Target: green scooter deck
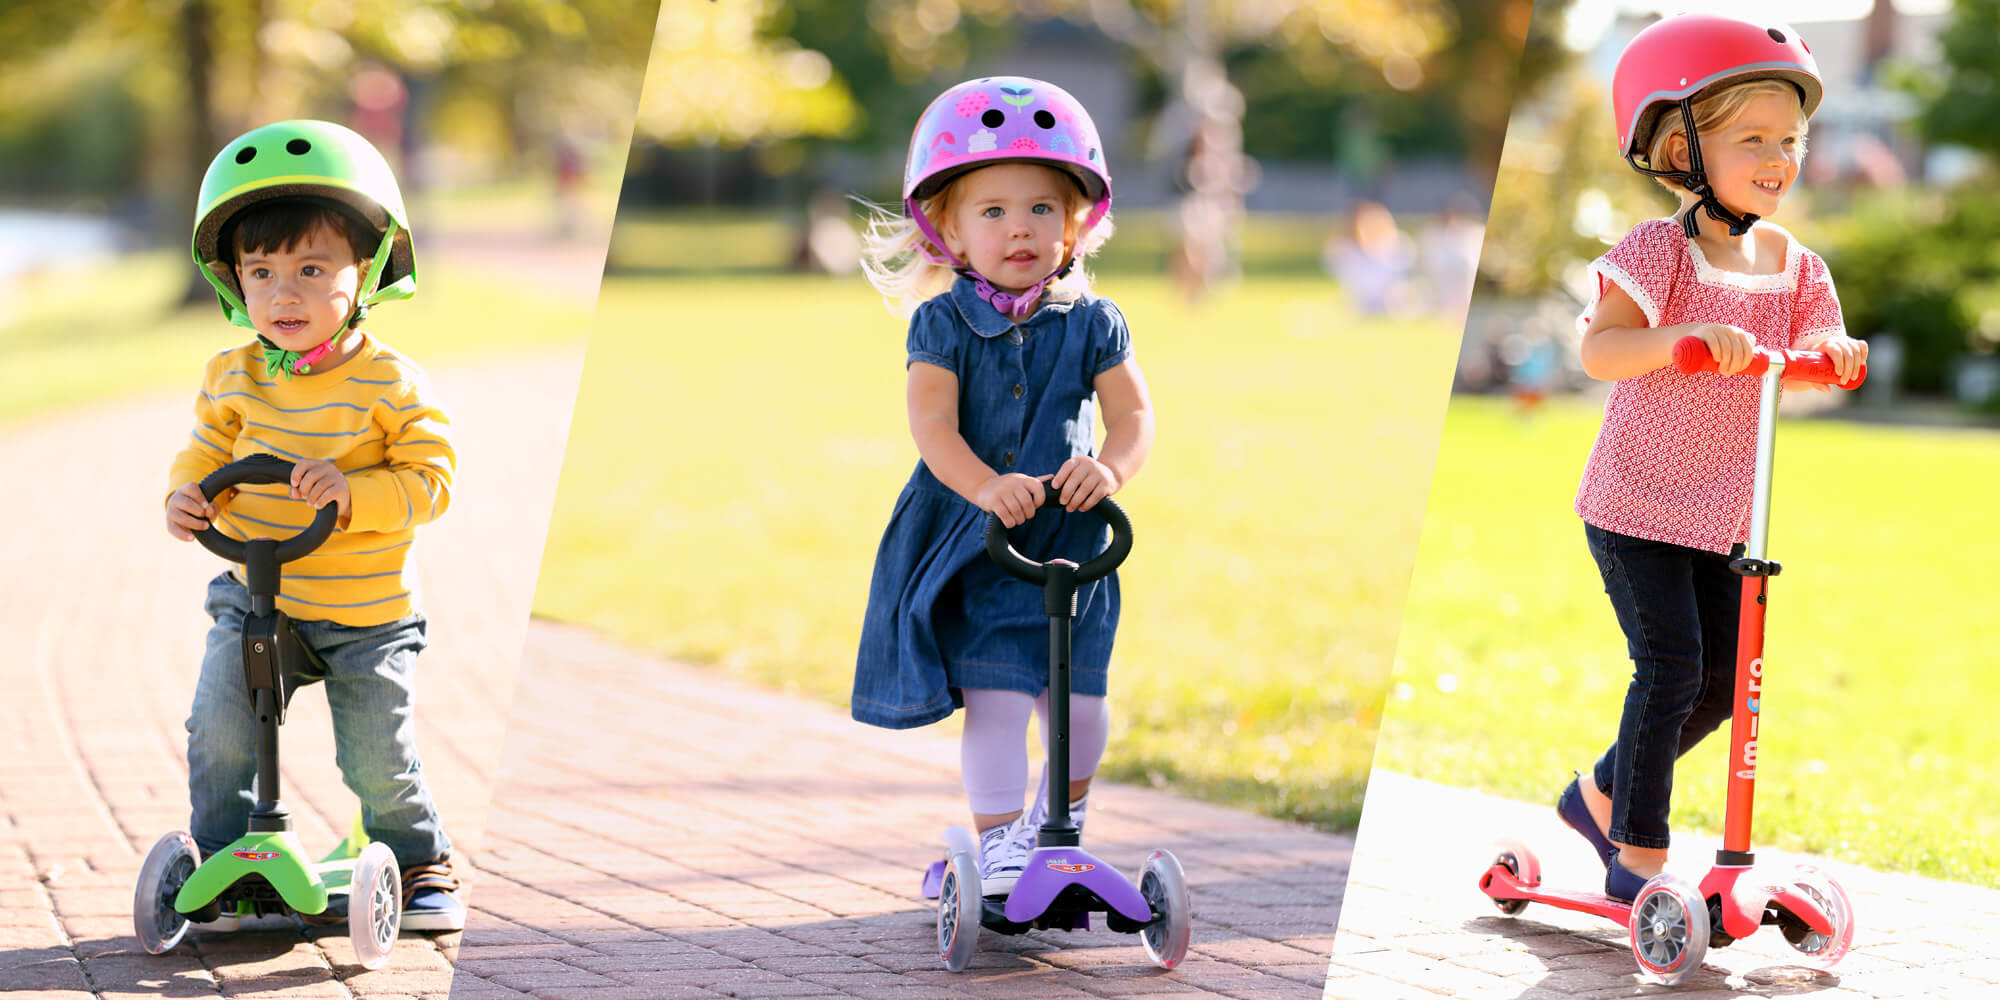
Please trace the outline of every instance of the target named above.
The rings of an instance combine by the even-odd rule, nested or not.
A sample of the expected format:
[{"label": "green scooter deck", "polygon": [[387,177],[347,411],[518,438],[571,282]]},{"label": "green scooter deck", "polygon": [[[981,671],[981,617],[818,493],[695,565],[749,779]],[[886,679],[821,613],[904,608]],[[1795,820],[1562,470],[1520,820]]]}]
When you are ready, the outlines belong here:
[{"label": "green scooter deck", "polygon": [[294,831],[248,833],[198,866],[176,896],[174,908],[185,915],[199,910],[246,876],[258,875],[271,885],[291,910],[307,916],[325,912],[330,897],[347,894],[351,884],[354,860],[368,841],[357,816],[348,838],[319,862],[310,862]]}]

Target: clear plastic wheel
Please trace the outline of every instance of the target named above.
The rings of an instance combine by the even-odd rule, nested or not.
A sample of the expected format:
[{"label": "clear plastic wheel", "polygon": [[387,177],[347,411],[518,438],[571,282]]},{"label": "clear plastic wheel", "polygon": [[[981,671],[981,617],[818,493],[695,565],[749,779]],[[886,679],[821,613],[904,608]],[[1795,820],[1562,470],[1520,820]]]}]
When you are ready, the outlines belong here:
[{"label": "clear plastic wheel", "polygon": [[1786,884],[1812,899],[1827,915],[1832,926],[1831,933],[1823,934],[1814,931],[1802,921],[1790,918],[1781,925],[1787,942],[1798,955],[1801,964],[1820,969],[1831,968],[1845,956],[1850,948],[1855,928],[1851,899],[1840,884],[1828,874],[1810,865],[1797,865],[1790,874]]},{"label": "clear plastic wheel", "polygon": [[161,837],[149,851],[141,866],[134,894],[134,928],[139,943],[149,954],[162,954],[172,949],[182,940],[189,926],[188,918],[175,909],[174,902],[180,890],[198,865],[198,853],[192,838],[185,832],[175,831]]},{"label": "clear plastic wheel", "polygon": [[1692,884],[1678,876],[1663,873],[1648,881],[1634,900],[1629,926],[1632,951],[1642,974],[1664,985],[1675,984],[1700,966],[1709,943],[1710,923],[1707,903]]},{"label": "clear plastic wheel", "polygon": [[967,968],[977,951],[982,907],[981,878],[972,856],[962,851],[955,851],[947,857],[938,896],[937,937],[940,958],[947,970],[957,972]]},{"label": "clear plastic wheel", "polygon": [[[1499,851],[1480,884],[1481,891],[1486,891],[1491,883],[1491,868],[1496,867],[1502,868],[1524,885],[1535,886],[1540,884],[1539,862],[1535,855],[1523,845],[1510,841],[1501,842]],[[1524,898],[1500,898],[1489,895],[1489,899],[1501,913],[1511,916],[1522,912],[1531,900]]]},{"label": "clear plastic wheel", "polygon": [[360,965],[365,969],[375,969],[385,965],[400,929],[401,909],[401,884],[399,867],[391,850],[384,843],[369,843],[357,857],[349,887],[348,912],[349,933]]},{"label": "clear plastic wheel", "polygon": [[1141,928],[1139,932],[1145,952],[1152,961],[1163,969],[1173,969],[1183,960],[1189,945],[1192,922],[1191,902],[1184,872],[1176,856],[1161,848],[1152,852],[1144,863],[1139,882],[1140,893],[1156,915],[1155,919]]}]

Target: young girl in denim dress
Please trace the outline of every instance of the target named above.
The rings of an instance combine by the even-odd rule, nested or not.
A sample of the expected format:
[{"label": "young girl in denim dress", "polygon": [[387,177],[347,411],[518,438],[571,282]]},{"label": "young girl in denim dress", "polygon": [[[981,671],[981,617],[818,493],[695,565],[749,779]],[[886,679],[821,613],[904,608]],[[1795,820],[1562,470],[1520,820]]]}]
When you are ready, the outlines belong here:
[{"label": "young girl in denim dress", "polygon": [[[1046,725],[1047,625],[1039,590],[1007,577],[984,555],[984,523],[989,512],[1009,527],[1011,544],[1030,558],[1084,561],[1108,545],[1104,522],[1084,513],[1136,475],[1151,447],[1154,417],[1123,315],[1110,300],[1093,295],[1081,261],[1109,235],[1110,182],[1103,148],[1088,113],[1068,93],[1041,80],[997,76],[958,84],[930,103],[914,131],[905,173],[903,215],[879,217],[869,236],[868,275],[894,311],[910,315],[906,366],[909,425],[921,459],[897,501],[879,547],[862,629],[851,709],[856,720],[893,729],[929,725],[965,708],[960,765],[981,848],[982,890],[991,897],[1009,893],[1031,849],[1047,789],[1027,812],[1027,722],[1032,712]],[[1087,790],[1108,736],[1107,671],[1120,610],[1116,574],[1079,589],[1074,629],[1069,790],[1072,814],[1082,826]],[[1036,517],[1047,481],[1059,489],[1062,509]],[[1095,449],[1093,403],[1105,416],[1105,448]]]},{"label": "young girl in denim dress", "polygon": [[[1674,762],[1731,716],[1741,582],[1728,563],[1748,534],[1760,383],[1730,376],[1747,366],[1756,347],[1824,351],[1847,380],[1866,359],[1866,344],[1848,337],[1826,264],[1782,229],[1758,219],[1775,211],[1799,174],[1807,123],[1823,93],[1813,56],[1791,28],[1706,15],[1684,15],[1659,21],[1636,36],[1622,55],[1613,80],[1621,156],[1676,194],[1682,205],[1674,217],[1642,223],[1592,265],[1600,296],[1581,315],[1583,368],[1595,378],[1616,381],[1574,504],[1635,664],[1614,744],[1558,801],[1558,814],[1596,849],[1606,868],[1606,895],[1628,901],[1665,865]],[[1699,336],[1720,363],[1720,373],[1680,375],[1670,362],[1676,340]]]}]

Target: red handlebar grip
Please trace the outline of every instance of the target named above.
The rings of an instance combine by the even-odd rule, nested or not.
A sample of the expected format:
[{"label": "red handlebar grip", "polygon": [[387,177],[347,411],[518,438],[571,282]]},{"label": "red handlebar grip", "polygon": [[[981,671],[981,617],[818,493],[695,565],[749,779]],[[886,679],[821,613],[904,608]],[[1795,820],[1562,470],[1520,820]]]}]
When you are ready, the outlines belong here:
[{"label": "red handlebar grip", "polygon": [[[1773,359],[1783,359],[1785,378],[1817,383],[1834,384],[1843,389],[1854,389],[1865,381],[1867,373],[1865,362],[1850,382],[1840,382],[1834,362],[1826,353],[1818,351],[1784,351],[1760,347],[1755,350],[1749,365],[1738,374],[1762,376]],[[1689,336],[1677,341],[1673,348],[1673,365],[1683,374],[1718,371],[1718,366],[1705,343],[1699,337]]]}]

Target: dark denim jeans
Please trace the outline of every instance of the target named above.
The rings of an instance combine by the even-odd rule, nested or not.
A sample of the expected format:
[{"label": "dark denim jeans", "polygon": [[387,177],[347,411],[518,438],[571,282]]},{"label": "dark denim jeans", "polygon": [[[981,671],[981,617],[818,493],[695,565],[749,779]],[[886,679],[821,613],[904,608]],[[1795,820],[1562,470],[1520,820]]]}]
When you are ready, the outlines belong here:
[{"label": "dark denim jeans", "polygon": [[1669,845],[1669,812],[1674,766],[1678,758],[1731,717],[1742,581],[1728,566],[1731,556],[1610,532],[1585,523],[1585,534],[1628,646],[1635,670],[1626,695],[1616,741],[1594,766],[1593,780],[1613,800],[1609,839],[1636,847],[1666,849]]}]

